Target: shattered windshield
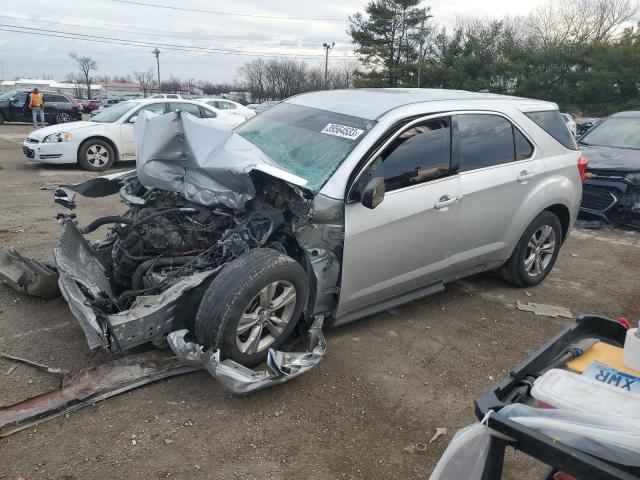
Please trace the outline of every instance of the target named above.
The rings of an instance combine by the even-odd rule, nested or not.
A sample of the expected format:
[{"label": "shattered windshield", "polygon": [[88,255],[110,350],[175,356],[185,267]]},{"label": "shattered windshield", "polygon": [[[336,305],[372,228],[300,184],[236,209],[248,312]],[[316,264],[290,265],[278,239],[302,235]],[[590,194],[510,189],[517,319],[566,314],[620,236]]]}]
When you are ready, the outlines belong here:
[{"label": "shattered windshield", "polygon": [[283,168],[294,174],[307,180],[307,187],[316,194],[341,163],[374,125],[374,121],[323,110],[281,102],[236,128],[235,132],[256,146]]}]

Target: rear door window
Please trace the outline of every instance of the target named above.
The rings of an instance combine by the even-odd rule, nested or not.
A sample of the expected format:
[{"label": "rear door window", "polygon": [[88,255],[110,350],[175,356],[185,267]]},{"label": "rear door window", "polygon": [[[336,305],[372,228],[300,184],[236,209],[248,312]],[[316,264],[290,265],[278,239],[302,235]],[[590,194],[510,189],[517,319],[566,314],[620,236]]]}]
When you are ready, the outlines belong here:
[{"label": "rear door window", "polygon": [[202,114],[198,105],[193,104],[189,103],[171,103],[171,110],[176,111],[180,110],[191,114],[197,117],[202,117]]},{"label": "rear door window", "polygon": [[460,144],[461,160],[461,171],[468,171],[508,163],[515,160],[515,152],[513,126],[508,120],[498,115],[478,114],[465,114],[456,117]]},{"label": "rear door window", "polygon": [[206,108],[202,107],[200,107],[202,114],[202,118],[216,118],[217,116],[218,115],[214,112]]},{"label": "rear door window", "polygon": [[401,133],[374,162],[372,175],[385,177],[385,191],[391,191],[427,182],[448,176],[450,171],[451,149],[451,121],[449,117],[425,121],[410,127]]},{"label": "rear door window", "polygon": [[514,137],[515,153],[516,161],[528,159],[532,156],[534,150],[533,146],[526,138],[517,128],[513,127]]},{"label": "rear door window", "polygon": [[69,101],[65,96],[56,94],[46,94],[45,93],[44,98],[45,103],[70,103]]},{"label": "rear door window", "polygon": [[565,147],[572,150],[577,150],[577,146],[573,136],[566,126],[565,122],[558,110],[548,110],[550,111],[528,112],[524,113],[527,116],[556,140]]}]

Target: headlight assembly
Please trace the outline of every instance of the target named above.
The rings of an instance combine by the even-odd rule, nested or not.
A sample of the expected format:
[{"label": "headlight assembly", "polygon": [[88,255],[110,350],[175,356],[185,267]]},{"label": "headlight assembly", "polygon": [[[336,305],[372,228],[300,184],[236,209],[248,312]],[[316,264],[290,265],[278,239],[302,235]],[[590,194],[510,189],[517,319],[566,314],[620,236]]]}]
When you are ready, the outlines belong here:
[{"label": "headlight assembly", "polygon": [[640,185],[640,172],[635,172],[637,173],[632,173],[628,174],[625,176],[625,180],[631,183],[635,184]]},{"label": "headlight assembly", "polygon": [[70,140],[72,136],[70,133],[66,132],[58,132],[60,133],[56,133],[48,135],[44,138],[42,143],[53,143],[66,142]]}]

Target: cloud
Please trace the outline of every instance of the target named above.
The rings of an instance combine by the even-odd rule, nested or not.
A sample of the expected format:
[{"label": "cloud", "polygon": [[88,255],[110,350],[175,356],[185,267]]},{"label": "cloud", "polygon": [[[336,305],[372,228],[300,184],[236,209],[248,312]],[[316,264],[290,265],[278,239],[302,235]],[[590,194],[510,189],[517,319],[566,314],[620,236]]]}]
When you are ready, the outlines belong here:
[{"label": "cloud", "polygon": [[[5,0],[0,15],[0,24],[43,29],[32,33],[46,34],[45,30],[80,33],[95,36],[85,40],[58,38],[14,32],[0,31],[1,56],[6,78],[48,76],[61,80],[76,67],[68,55],[69,50],[94,57],[98,63],[98,75],[126,75],[133,71],[155,67],[155,57],[150,53],[152,46],[139,46],[136,42],[152,45],[159,44],[271,54],[316,55],[309,63],[323,63],[322,42],[337,42],[330,61],[342,61],[339,57],[352,54],[347,30],[349,14],[364,10],[365,0],[331,0],[313,1],[283,0],[273,1],[247,0],[214,4],[205,0],[187,0],[177,3],[160,0],[143,0],[148,2],[194,9],[221,10],[258,15],[316,18],[344,18],[343,22],[303,21],[227,16],[161,9],[106,0],[73,3],[73,9],[61,9],[59,3],[46,0]],[[239,67],[254,57],[247,55],[237,55],[178,51],[160,46],[162,76],[204,79],[216,82],[233,81]],[[432,11],[435,24],[454,25],[457,14],[485,16],[488,11],[494,16],[525,14],[541,1],[517,2],[510,0],[449,0],[445,2],[433,2]],[[129,45],[114,45],[97,42],[108,38],[124,39]]]}]

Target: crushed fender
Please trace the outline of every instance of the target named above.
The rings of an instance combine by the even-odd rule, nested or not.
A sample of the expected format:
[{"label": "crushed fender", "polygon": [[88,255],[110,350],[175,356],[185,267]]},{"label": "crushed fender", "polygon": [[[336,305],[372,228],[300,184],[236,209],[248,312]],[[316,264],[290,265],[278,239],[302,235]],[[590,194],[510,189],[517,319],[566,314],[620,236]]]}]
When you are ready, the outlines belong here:
[{"label": "crushed fender", "polygon": [[189,364],[206,370],[227,389],[236,394],[247,394],[291,380],[314,368],[323,359],[326,352],[326,344],[322,329],[324,316],[317,316],[309,330],[309,348],[307,352],[281,352],[270,348],[267,359],[267,370],[257,371],[245,367],[230,359],[220,361],[220,352],[212,349],[204,351],[204,346],[183,340],[189,331],[184,329],[173,332],[167,336],[168,343],[178,358]]},{"label": "crushed fender", "polygon": [[58,285],[58,275],[57,271],[41,262],[25,257],[16,251],[14,247],[0,250],[0,280],[5,282],[17,291],[31,295],[46,298],[54,298],[60,296]]},{"label": "crushed fender", "polygon": [[80,370],[69,378],[65,377],[61,388],[0,409],[0,437],[5,437],[26,428],[79,409],[105,399],[158,380],[198,370],[194,366],[186,364],[178,358],[163,356],[155,352],[136,355],[131,355],[90,368]]}]

